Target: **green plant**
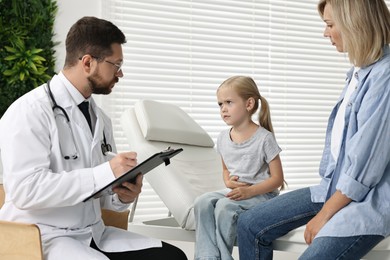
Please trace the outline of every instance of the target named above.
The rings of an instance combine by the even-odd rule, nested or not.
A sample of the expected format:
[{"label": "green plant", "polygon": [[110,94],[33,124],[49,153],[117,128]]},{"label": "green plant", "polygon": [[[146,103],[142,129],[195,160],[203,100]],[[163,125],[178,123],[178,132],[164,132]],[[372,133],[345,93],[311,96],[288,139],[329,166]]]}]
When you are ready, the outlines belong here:
[{"label": "green plant", "polygon": [[25,93],[45,82],[54,74],[54,67],[55,63],[54,54],[53,30],[57,6],[55,0],[31,0],[27,1],[13,0],[0,0],[0,117],[12,102]]},{"label": "green plant", "polygon": [[[3,74],[7,77],[10,77],[9,83],[15,83],[20,80],[21,81],[26,80],[26,77],[31,76],[31,74],[39,76],[44,76],[48,79],[51,77],[45,73],[47,68],[43,66],[43,61],[47,61],[43,57],[38,55],[44,49],[38,49],[34,48],[30,50],[25,48],[24,44],[20,44],[19,48],[14,48],[7,46],[4,48],[12,55],[5,57],[5,61],[12,61],[13,65],[11,69],[5,70]],[[32,79],[36,82],[36,77]]]}]

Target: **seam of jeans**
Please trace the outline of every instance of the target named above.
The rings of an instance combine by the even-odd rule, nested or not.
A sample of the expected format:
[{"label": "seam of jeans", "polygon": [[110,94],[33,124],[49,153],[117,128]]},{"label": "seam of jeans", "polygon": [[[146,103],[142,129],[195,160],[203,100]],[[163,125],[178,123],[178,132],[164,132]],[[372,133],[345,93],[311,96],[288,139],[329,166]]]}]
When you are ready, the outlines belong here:
[{"label": "seam of jeans", "polygon": [[256,237],[262,236],[264,233],[278,226],[280,226],[290,222],[293,222],[297,220],[302,219],[309,216],[313,216],[318,213],[317,211],[313,211],[311,212],[307,212],[307,213],[295,216],[293,218],[289,218],[288,220],[281,221],[276,223],[272,225],[267,227],[256,234]]},{"label": "seam of jeans", "polygon": [[265,233],[270,230],[278,226],[301,219],[309,216],[313,216],[319,212],[314,210],[313,211],[302,214],[295,216],[294,217],[287,220],[281,221],[274,224],[262,230],[256,234],[255,241],[256,247],[255,245],[256,260],[260,260],[259,255],[260,255],[259,248],[257,245],[261,244],[261,240],[258,238],[260,237]]},{"label": "seam of jeans", "polygon": [[336,260],[343,259],[344,259],[344,257],[351,249],[352,248],[364,237],[362,236],[358,236],[354,241],[354,242],[349,245],[350,246],[343,251],[341,252],[340,253],[336,258]]},{"label": "seam of jeans", "polygon": [[356,240],[352,243],[351,243],[349,247],[347,248],[337,256],[336,260],[343,259],[347,259],[349,258],[345,258],[345,255],[350,252],[352,248],[356,246],[357,244],[361,242],[361,240],[365,238],[365,236],[363,235],[359,235],[361,236],[357,236]]}]

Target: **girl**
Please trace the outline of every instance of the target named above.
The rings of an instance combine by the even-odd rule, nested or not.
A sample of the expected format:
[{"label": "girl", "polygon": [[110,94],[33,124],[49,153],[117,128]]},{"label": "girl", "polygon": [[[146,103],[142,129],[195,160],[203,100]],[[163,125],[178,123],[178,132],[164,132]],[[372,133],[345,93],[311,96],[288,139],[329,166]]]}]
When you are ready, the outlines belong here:
[{"label": "girl", "polygon": [[[239,214],[257,204],[270,199],[279,194],[278,188],[283,186],[284,178],[279,154],[281,150],[276,142],[273,132],[268,104],[265,98],[261,96],[255,83],[251,77],[235,76],[226,80],[217,90],[217,96],[221,117],[231,128],[220,133],[217,142],[217,148],[222,157],[223,179],[227,189],[206,193],[196,199],[194,208],[196,224],[195,260],[208,259],[221,259],[225,260],[232,259],[231,253],[236,239],[236,222]],[[259,113],[259,125],[252,121],[252,116],[257,110],[261,100],[261,109]]]},{"label": "girl", "polygon": [[330,115],[325,142],[325,146],[319,172],[322,179],[319,185],[290,192],[277,197],[271,203],[266,202],[251,209],[240,216],[238,223],[238,239],[240,259],[272,259],[272,242],[279,237],[300,226],[306,224],[304,235],[305,241],[309,246],[299,259],[360,259],[385,237],[390,236],[390,151],[389,147],[390,141],[390,13],[384,0],[320,0],[318,6],[319,13],[326,25],[324,33],[339,52],[347,52],[350,61],[354,67],[347,73],[347,82],[341,97]]}]

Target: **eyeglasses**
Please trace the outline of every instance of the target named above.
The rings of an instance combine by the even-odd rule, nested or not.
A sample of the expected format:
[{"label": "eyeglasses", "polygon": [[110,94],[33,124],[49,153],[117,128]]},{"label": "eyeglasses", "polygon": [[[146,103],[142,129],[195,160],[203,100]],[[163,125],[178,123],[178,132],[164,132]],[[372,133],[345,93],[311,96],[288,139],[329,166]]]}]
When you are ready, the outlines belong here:
[{"label": "eyeglasses", "polygon": [[117,69],[116,73],[119,73],[121,70],[121,68],[123,64],[123,62],[118,63],[114,63],[110,61],[106,60],[103,60],[106,62],[116,67]]},{"label": "eyeglasses", "polygon": [[[119,73],[122,69],[123,61],[119,63],[116,63],[106,60],[103,61],[106,62],[116,67],[117,69],[115,73]],[[101,60],[101,58],[96,56],[93,56],[91,55],[92,58],[97,60]],[[79,60],[82,60],[82,57],[79,57]]]}]

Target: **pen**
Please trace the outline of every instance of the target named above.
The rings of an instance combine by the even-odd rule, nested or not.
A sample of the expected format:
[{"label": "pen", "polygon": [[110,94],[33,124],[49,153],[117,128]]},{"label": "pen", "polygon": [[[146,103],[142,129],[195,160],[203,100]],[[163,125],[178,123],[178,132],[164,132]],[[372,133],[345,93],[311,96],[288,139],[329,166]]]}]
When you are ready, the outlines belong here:
[{"label": "pen", "polygon": [[104,154],[107,156],[109,155],[110,156],[115,157],[117,154],[110,151],[108,151]]}]

